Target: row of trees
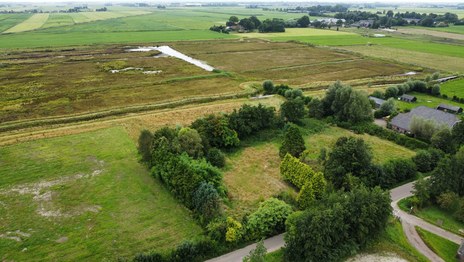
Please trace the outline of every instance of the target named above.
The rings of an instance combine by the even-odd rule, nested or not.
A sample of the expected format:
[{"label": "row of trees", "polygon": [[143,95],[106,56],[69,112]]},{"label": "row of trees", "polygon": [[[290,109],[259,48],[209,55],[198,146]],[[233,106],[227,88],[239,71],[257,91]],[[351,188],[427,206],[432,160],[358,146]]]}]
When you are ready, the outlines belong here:
[{"label": "row of trees", "polygon": [[338,122],[347,122],[352,124],[356,124],[364,122],[371,122],[373,119],[371,103],[368,98],[367,95],[359,91],[354,90],[351,86],[345,85],[338,81],[329,87],[323,99],[314,98],[309,103],[309,116],[316,118],[321,118],[331,116]]},{"label": "row of trees", "polygon": [[391,211],[389,193],[378,188],[371,189],[362,186],[354,188],[349,192],[338,191],[330,194],[320,201],[315,202],[304,211],[294,213],[287,219],[287,232],[285,236],[286,246],[284,255],[287,261],[339,261],[364,247],[384,229]]},{"label": "row of trees", "polygon": [[[441,158],[433,171],[432,170],[430,179],[418,181],[415,185],[415,196],[412,200],[413,205],[420,207],[431,205],[436,205],[452,214],[457,219],[462,222],[464,222],[464,146],[463,146],[454,154],[446,155]],[[428,157],[422,153],[420,154],[424,157]]]}]

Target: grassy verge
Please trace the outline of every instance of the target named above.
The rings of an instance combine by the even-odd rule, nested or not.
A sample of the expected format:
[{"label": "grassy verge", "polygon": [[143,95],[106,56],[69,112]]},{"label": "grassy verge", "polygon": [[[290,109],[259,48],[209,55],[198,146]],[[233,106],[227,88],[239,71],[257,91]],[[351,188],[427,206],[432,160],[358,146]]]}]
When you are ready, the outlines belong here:
[{"label": "grassy verge", "polygon": [[[414,215],[415,215],[430,223],[440,227],[444,229],[459,235],[459,230],[464,228],[464,223],[461,222],[452,217],[452,215],[447,212],[442,210],[435,206],[428,206],[423,208],[415,210]],[[404,212],[409,212],[410,208],[410,198],[406,198],[399,201],[398,205]],[[436,222],[442,221],[441,225]]]},{"label": "grassy verge", "polygon": [[202,234],[202,230],[189,215],[189,211],[176,201],[166,189],[150,176],[146,168],[139,163],[135,145],[124,129],[119,127],[49,139],[43,139],[0,148],[0,212],[1,216],[0,231],[0,252],[3,260],[32,260],[36,261],[73,260],[99,261],[104,260],[116,260],[120,257],[131,258],[137,253],[154,249],[159,251],[173,248],[182,241]]},{"label": "grassy verge", "polygon": [[284,251],[283,249],[279,249],[279,250],[266,254],[265,259],[266,262],[280,262],[284,261]]},{"label": "grassy verge", "polygon": [[391,219],[385,230],[380,237],[379,240],[366,249],[365,251],[369,253],[393,253],[397,254],[401,257],[409,261],[425,262],[429,260],[416,250],[408,241],[404,233],[400,222],[396,220]]},{"label": "grassy verge", "polygon": [[444,262],[456,262],[457,260],[455,256],[459,247],[459,245],[441,237],[436,235],[421,228],[416,226],[416,230],[426,245],[435,253],[440,257],[446,261]]}]

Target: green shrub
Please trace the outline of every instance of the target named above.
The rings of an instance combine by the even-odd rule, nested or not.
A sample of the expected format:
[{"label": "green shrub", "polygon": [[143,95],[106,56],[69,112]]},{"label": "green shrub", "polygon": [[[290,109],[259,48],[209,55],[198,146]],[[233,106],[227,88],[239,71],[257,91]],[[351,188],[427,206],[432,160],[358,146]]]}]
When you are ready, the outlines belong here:
[{"label": "green shrub", "polygon": [[286,126],[284,134],[284,138],[282,144],[282,145],[279,149],[279,155],[282,159],[286,154],[289,154],[295,157],[299,157],[301,154],[306,148],[304,142],[304,140],[300,132],[299,128],[294,125],[291,124]]},{"label": "green shrub", "polygon": [[206,157],[207,161],[213,165],[219,168],[221,168],[225,166],[225,157],[224,153],[220,150],[216,148],[212,148],[210,149],[209,149],[207,154]]},{"label": "green shrub", "polygon": [[275,198],[270,198],[265,201],[261,203],[257,211],[248,216],[246,227],[247,231],[247,239],[258,239],[267,237],[283,232],[285,229],[285,222],[287,218],[293,211],[290,205],[282,201]]}]

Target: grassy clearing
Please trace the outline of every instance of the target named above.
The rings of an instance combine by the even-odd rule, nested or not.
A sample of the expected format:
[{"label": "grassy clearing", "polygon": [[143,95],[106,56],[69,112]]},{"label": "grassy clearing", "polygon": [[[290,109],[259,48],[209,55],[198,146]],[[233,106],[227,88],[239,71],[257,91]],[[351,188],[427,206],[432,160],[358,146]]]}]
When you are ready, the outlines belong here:
[{"label": "grassy clearing", "polygon": [[307,146],[305,153],[308,158],[312,160],[317,161],[321,149],[325,148],[330,151],[338,138],[344,136],[350,136],[362,138],[367,144],[371,146],[373,153],[374,162],[379,163],[383,163],[392,159],[399,159],[410,158],[415,155],[414,151],[407,149],[389,141],[365,134],[361,135],[354,134],[354,133],[344,129],[336,127],[328,127],[318,133],[311,135],[305,139]]},{"label": "grassy clearing", "polygon": [[450,100],[425,94],[414,92],[408,93],[413,96],[417,97],[417,102],[411,103],[406,102],[402,101],[397,101],[397,106],[402,110],[408,109],[410,110],[418,106],[426,106],[431,108],[435,108],[440,104],[446,104],[458,106],[463,107],[464,105]]},{"label": "grassy clearing", "polygon": [[464,97],[464,78],[460,78],[462,79],[459,79],[447,82],[441,85],[441,93],[448,95],[448,97],[451,97],[456,96],[462,98],[460,97]]},{"label": "grassy clearing", "polygon": [[[0,205],[2,221],[0,225],[0,252],[5,260],[30,260],[33,253],[34,260],[115,260],[119,257],[132,257],[135,253],[153,249],[162,250],[173,247],[184,239],[193,237],[201,234],[201,230],[190,217],[188,211],[174,200],[169,192],[149,175],[145,167],[138,162],[135,144],[122,128],[112,128],[93,132],[50,139],[43,139],[0,148]],[[23,188],[19,193],[14,188]]]},{"label": "grassy clearing", "polygon": [[6,33],[15,33],[27,31],[31,31],[39,28],[43,26],[48,19],[50,14],[46,13],[41,13],[43,14],[35,14],[26,20],[3,32]]},{"label": "grassy clearing", "polygon": [[228,156],[226,171],[224,175],[224,180],[229,192],[230,197],[232,201],[232,208],[226,211],[230,214],[240,219],[244,214],[253,212],[257,207],[260,201],[264,200],[283,191],[292,191],[288,184],[282,181],[279,170],[280,164],[280,158],[278,154],[279,150],[279,143],[275,141],[253,143]]},{"label": "grassy clearing", "polygon": [[0,14],[0,33],[20,23],[21,23],[27,19],[32,15],[29,14]]},{"label": "grassy clearing", "polygon": [[457,251],[459,247],[459,245],[455,243],[425,230],[421,228],[416,226],[416,230],[424,242],[429,248],[446,262],[453,262],[457,261],[456,256]]},{"label": "grassy clearing", "polygon": [[384,232],[380,237],[378,241],[373,244],[365,250],[368,253],[393,253],[397,254],[401,257],[409,261],[425,262],[429,260],[415,249],[408,241],[402,227],[400,222],[392,218],[388,224]]},{"label": "grassy clearing", "polygon": [[[413,214],[417,216],[432,224],[433,224],[458,235],[460,235],[459,229],[464,229],[464,223],[461,222],[455,219],[450,213],[446,212],[435,206],[428,206],[420,209],[416,209]],[[410,205],[409,198],[406,198],[399,201],[398,206],[406,212],[410,212]],[[441,225],[437,222],[442,221]]]},{"label": "grassy clearing", "polygon": [[284,260],[284,251],[283,249],[279,249],[279,250],[266,254],[265,259],[266,262],[283,262]]}]

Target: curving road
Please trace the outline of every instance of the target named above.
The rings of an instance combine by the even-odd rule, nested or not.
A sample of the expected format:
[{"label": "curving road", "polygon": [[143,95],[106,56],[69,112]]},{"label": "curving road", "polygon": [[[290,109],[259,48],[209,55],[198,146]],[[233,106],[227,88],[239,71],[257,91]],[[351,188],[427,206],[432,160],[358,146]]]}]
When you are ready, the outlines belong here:
[{"label": "curving road", "polygon": [[[397,204],[399,200],[413,195],[412,191],[414,182],[412,182],[393,189],[390,192],[392,201],[391,205],[395,216],[399,217],[402,223],[403,228],[408,240],[417,250],[423,254],[433,262],[443,262],[443,260],[427,247],[418,234],[415,229],[416,225],[426,230],[449,240],[460,245],[464,238],[450,232],[446,231],[423,220],[415,216],[408,214],[400,209]],[[256,247],[256,243],[246,247],[207,261],[208,262],[241,262],[244,257],[248,255],[250,251]],[[270,253],[271,252],[277,250],[285,246],[285,242],[283,238],[283,234],[264,240],[264,244]]]}]

